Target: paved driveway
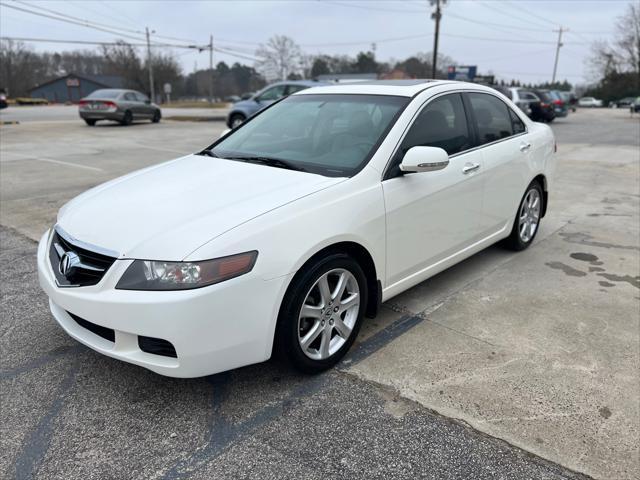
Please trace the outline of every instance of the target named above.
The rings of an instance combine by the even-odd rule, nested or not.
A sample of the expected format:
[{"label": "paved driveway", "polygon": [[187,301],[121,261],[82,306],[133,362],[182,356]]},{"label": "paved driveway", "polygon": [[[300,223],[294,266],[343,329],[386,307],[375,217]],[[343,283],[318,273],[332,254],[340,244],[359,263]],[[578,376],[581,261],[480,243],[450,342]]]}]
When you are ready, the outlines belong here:
[{"label": "paved driveway", "polygon": [[1,389],[0,472],[7,478],[461,478],[584,478],[574,470],[605,479],[638,478],[638,372],[640,211],[638,123],[622,111],[580,111],[553,125],[559,141],[559,173],[549,212],[534,246],[518,255],[493,247],[384,304],[380,317],[365,324],[355,349],[337,369],[316,377],[299,376],[273,361],[194,381],[169,379],[96,354],[67,337],[52,319],[35,279],[35,239],[53,223],[58,206],[84,189],[118,175],[206,146],[225,127],[215,123],[178,123],[94,128],[63,122],[2,127],[0,149],[1,337],[0,381]]}]

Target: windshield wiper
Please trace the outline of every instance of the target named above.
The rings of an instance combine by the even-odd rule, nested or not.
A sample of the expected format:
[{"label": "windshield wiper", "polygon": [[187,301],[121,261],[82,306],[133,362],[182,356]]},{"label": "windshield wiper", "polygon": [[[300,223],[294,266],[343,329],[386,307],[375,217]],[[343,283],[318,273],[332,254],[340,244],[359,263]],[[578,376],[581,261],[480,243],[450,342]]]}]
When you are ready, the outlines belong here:
[{"label": "windshield wiper", "polygon": [[209,149],[206,149],[202,151],[197,153],[198,155],[209,156],[215,158],[219,158],[213,151]]},{"label": "windshield wiper", "polygon": [[298,171],[306,171],[305,169],[290,162],[285,160],[270,157],[258,156],[235,156],[231,157],[223,157],[225,158],[233,160],[243,161],[251,163],[258,163],[274,167],[281,168]]}]

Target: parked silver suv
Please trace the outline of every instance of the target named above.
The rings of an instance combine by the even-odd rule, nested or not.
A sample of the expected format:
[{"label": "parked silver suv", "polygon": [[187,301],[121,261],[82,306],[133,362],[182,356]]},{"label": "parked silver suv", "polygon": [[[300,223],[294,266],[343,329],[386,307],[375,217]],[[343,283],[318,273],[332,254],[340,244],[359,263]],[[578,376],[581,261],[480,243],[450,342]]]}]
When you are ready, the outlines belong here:
[{"label": "parked silver suv", "polygon": [[79,101],[79,115],[89,126],[93,126],[98,120],[112,120],[120,122],[123,125],[129,125],[135,120],[147,119],[155,123],[159,122],[161,118],[161,111],[159,106],[151,102],[147,96],[139,92],[133,90],[115,89],[99,89]]}]

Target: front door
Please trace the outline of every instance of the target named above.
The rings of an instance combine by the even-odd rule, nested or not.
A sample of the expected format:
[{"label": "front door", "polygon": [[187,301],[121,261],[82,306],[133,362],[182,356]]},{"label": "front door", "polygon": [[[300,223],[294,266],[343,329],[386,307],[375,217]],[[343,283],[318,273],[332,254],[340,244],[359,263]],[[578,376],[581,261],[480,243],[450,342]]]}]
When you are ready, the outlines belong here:
[{"label": "front door", "polygon": [[[393,160],[389,178],[383,181],[387,223],[387,288],[401,290],[417,283],[428,276],[440,264],[480,238],[479,218],[482,212],[482,154],[478,151],[471,151],[473,141],[461,95],[457,93],[440,96],[430,101],[416,117]],[[397,166],[408,149],[418,145],[440,147],[448,152],[450,163],[444,170],[400,175]]]}]

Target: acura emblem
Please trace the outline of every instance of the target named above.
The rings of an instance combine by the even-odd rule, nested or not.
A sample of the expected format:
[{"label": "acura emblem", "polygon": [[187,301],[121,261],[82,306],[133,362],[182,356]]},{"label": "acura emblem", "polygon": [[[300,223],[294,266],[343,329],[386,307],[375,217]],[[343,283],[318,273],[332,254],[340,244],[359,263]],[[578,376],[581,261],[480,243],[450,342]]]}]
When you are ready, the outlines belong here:
[{"label": "acura emblem", "polygon": [[68,278],[72,275],[76,267],[81,264],[80,258],[76,253],[72,251],[68,251],[63,254],[60,260],[59,266],[59,270],[61,274]]}]

